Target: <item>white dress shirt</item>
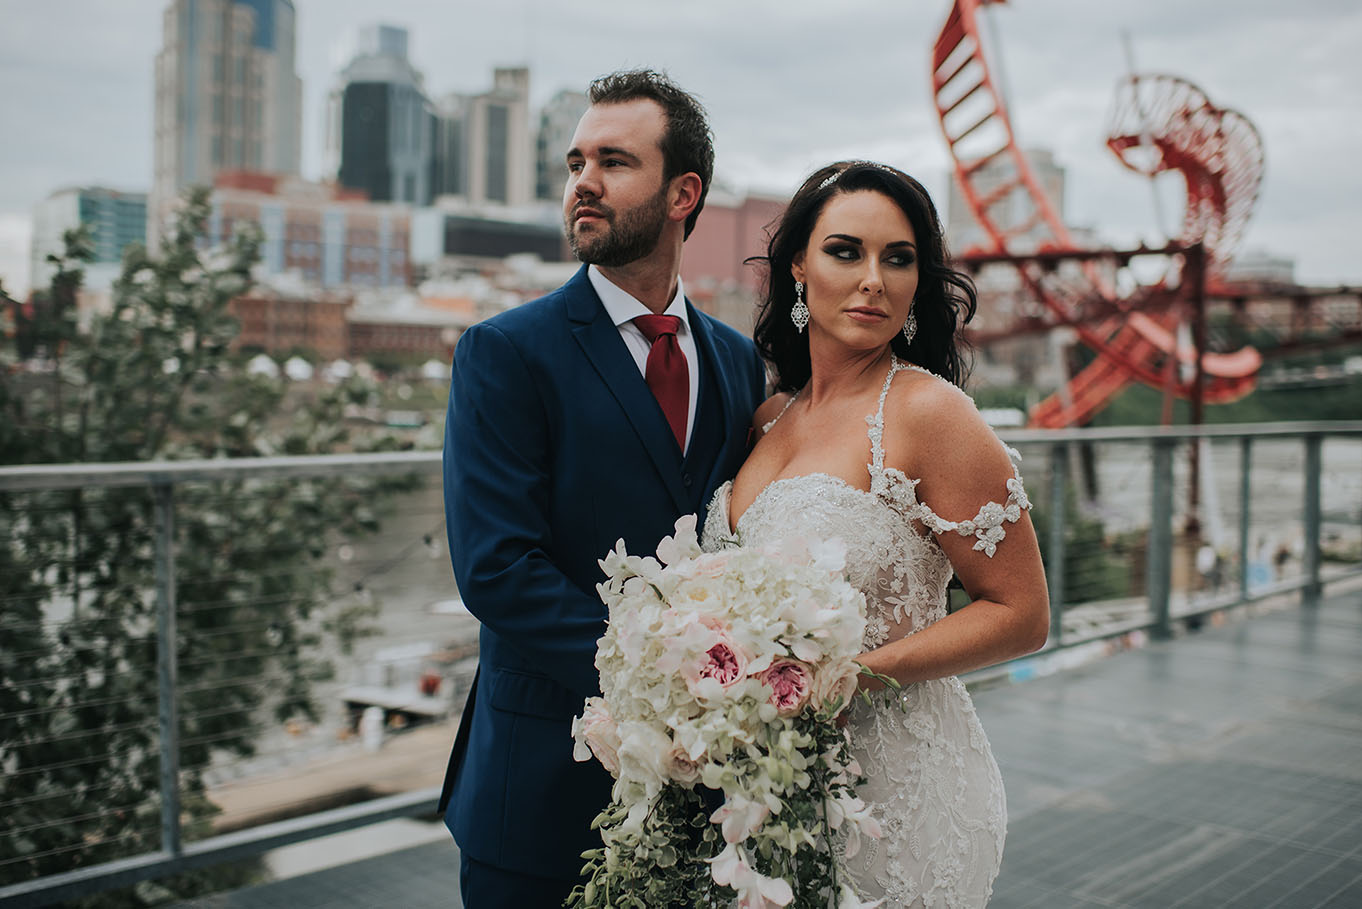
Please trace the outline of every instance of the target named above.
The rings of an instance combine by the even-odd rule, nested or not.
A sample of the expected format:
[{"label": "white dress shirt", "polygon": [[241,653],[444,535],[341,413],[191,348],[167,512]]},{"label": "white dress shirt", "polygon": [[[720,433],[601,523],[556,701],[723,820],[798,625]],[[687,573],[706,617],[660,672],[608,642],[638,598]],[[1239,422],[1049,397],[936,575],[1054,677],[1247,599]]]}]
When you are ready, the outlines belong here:
[{"label": "white dress shirt", "polygon": [[[653,314],[651,310],[630,294],[611,282],[594,264],[588,267],[588,276],[606,311],[614,323],[637,365],[641,374],[646,377],[646,365],[651,346],[647,338],[632,320],[637,316]],[[699,359],[693,333],[690,328],[682,283],[678,274],[675,294],[662,314],[679,317],[680,321],[677,337],[680,349],[687,362],[689,389],[685,439],[687,448],[691,439],[698,399],[699,383],[698,367]]]}]

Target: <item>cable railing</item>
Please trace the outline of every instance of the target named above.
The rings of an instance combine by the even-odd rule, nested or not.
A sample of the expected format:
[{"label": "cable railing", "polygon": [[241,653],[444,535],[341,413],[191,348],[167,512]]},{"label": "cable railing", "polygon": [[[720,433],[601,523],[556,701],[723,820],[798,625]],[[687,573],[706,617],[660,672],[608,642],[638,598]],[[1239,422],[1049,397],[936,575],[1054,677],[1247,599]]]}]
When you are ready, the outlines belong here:
[{"label": "cable railing", "polygon": [[[430,816],[477,653],[477,621],[460,606],[445,547],[439,451],[248,459],[0,468],[0,681],[0,903],[34,907],[257,856],[281,846],[397,817]],[[1288,593],[1316,603],[1325,585],[1362,574],[1362,421],[1178,428],[1003,432],[1004,440],[1020,450],[1053,601],[1051,638],[1042,652],[977,675],[980,685],[1003,674],[1022,679],[1071,648],[1167,637],[1219,620],[1227,609]],[[375,511],[378,532],[343,526],[303,541],[268,519],[276,498],[356,494]],[[382,495],[363,482],[400,478],[407,483]],[[260,539],[233,538],[238,526],[264,527]],[[120,558],[94,560],[93,548]]]}]

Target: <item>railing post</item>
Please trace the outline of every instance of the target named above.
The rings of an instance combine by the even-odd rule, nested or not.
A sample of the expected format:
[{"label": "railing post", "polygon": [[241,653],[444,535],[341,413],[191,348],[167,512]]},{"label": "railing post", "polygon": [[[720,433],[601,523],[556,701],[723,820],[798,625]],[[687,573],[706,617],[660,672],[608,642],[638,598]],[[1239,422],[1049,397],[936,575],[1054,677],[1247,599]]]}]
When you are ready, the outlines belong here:
[{"label": "railing post", "polygon": [[1160,438],[1153,441],[1153,460],[1151,478],[1151,514],[1147,558],[1147,589],[1153,622],[1151,631],[1155,638],[1164,639],[1171,637],[1170,605],[1172,537],[1173,456],[1176,440]]},{"label": "railing post", "polygon": [[1068,450],[1066,443],[1055,442],[1050,448],[1050,522],[1046,558],[1046,569],[1050,603],[1050,619],[1049,646],[1056,647],[1062,643],[1062,621],[1065,597],[1064,580],[1065,565],[1066,493]]},{"label": "railing post", "polygon": [[1322,587],[1320,578],[1321,556],[1320,542],[1321,530],[1321,509],[1320,494],[1322,435],[1309,433],[1305,438],[1304,481],[1305,496],[1304,507],[1304,569],[1306,577],[1306,584],[1302,592],[1302,603],[1307,606],[1316,606],[1320,600]]},{"label": "railing post", "polygon": [[1241,600],[1247,600],[1249,595],[1249,577],[1251,557],[1250,549],[1251,497],[1252,437],[1247,435],[1240,438],[1240,503],[1241,509],[1239,521],[1239,583]]},{"label": "railing post", "polygon": [[174,551],[174,486],[169,481],[153,484],[156,523],[155,575],[157,599],[157,648],[162,850],[176,857],[182,853],[180,818],[179,766],[179,729],[177,703],[177,644]]}]

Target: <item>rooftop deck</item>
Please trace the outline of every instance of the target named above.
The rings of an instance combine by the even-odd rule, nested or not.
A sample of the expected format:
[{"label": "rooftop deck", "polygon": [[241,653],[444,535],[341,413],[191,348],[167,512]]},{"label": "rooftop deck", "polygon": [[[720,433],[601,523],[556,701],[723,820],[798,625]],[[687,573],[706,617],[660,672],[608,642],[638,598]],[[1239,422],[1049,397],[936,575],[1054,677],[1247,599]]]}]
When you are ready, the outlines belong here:
[{"label": "rooftop deck", "polygon": [[[1011,821],[1003,869],[995,887],[994,909],[1086,907],[1349,907],[1362,905],[1362,590],[1333,594],[1314,610],[1296,606],[1237,614],[1216,628],[1131,650],[1023,683],[982,688],[974,697],[1007,783]],[[187,903],[184,909],[246,909],[399,906],[409,909],[458,906],[457,849],[446,839],[382,854],[323,870]]]}]

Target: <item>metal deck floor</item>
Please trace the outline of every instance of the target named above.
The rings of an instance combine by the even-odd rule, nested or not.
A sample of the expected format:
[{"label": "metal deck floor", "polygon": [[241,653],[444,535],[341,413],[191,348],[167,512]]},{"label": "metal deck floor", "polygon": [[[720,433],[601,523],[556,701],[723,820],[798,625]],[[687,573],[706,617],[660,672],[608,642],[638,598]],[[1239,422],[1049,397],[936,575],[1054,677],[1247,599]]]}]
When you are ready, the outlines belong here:
[{"label": "metal deck floor", "polygon": [[[1168,909],[1175,907],[1362,907],[1362,592],[1331,596],[1314,611],[1293,607],[1257,616],[1235,615],[1223,626],[1112,656],[1046,677],[976,692],[975,701],[1007,784],[1011,820],[1003,866],[990,907],[997,909],[1088,907]],[[312,909],[316,907],[458,907],[458,852],[451,841],[411,847],[321,871],[181,904],[184,909]]]}]

